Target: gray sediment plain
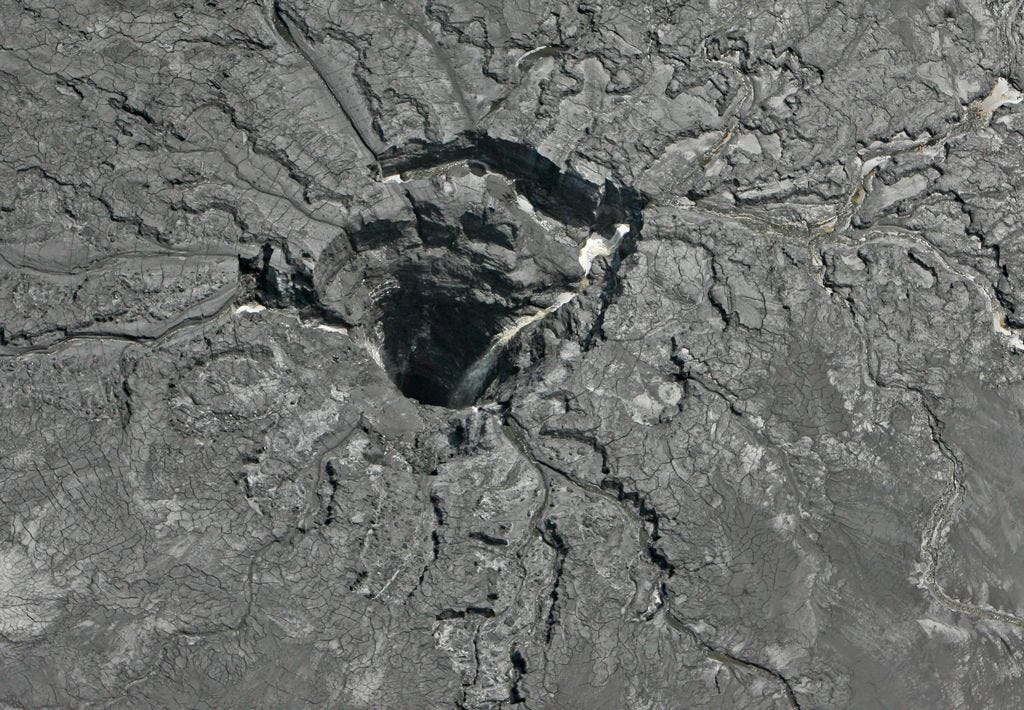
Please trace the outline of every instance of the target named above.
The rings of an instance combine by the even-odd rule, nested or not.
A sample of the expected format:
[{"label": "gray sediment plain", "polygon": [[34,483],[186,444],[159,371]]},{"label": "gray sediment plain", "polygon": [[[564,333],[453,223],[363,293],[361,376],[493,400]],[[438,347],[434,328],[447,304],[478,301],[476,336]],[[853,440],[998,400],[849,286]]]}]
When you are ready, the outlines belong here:
[{"label": "gray sediment plain", "polygon": [[0,706],[139,708],[1011,708],[1024,706],[1024,158],[1024,10],[1019,2],[531,0],[0,0]]}]

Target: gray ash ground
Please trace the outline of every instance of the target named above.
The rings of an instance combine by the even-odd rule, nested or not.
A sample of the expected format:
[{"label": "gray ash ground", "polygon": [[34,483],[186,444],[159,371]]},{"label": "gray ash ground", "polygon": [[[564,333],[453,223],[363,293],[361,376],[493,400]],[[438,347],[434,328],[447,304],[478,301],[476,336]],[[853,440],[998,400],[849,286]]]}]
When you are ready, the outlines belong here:
[{"label": "gray ash ground", "polygon": [[1024,210],[1024,18],[1015,4],[946,2],[436,2],[0,0],[0,522],[0,704],[5,707],[670,708],[1004,708],[1024,706],[1024,247],[1019,216]]}]

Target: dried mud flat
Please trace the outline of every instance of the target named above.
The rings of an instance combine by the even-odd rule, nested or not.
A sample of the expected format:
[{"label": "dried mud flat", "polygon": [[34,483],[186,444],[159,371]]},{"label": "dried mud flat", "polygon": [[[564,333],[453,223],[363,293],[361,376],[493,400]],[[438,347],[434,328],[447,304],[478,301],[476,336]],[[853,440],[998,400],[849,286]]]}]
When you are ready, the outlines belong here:
[{"label": "dried mud flat", "polygon": [[0,0],[0,707],[219,708],[1007,708],[1024,706],[1024,104],[1024,17],[1019,2],[539,2],[535,0],[195,0]]}]

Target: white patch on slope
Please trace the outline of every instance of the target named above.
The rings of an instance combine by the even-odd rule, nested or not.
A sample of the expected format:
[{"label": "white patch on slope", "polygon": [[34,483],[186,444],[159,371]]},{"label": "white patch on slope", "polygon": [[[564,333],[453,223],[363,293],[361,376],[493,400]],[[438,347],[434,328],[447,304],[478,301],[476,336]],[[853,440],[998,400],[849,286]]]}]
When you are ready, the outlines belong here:
[{"label": "white patch on slope", "polygon": [[248,303],[239,306],[235,311],[235,314],[250,313],[258,313],[266,310],[266,307],[262,305],[253,303]]},{"label": "white patch on slope", "polygon": [[992,313],[993,327],[993,331],[1006,337],[1013,348],[1019,350],[1024,351],[1024,340],[1010,329],[1005,326],[1004,321],[1004,314],[997,310]]},{"label": "white patch on slope", "polygon": [[348,330],[343,327],[333,326],[325,324],[318,324],[316,327],[321,330],[334,333],[343,334],[347,334]]},{"label": "white patch on slope", "polygon": [[1004,105],[1011,104],[1017,104],[1024,100],[1024,94],[1013,89],[1004,77],[998,78],[989,95],[979,103],[979,109],[989,115]]},{"label": "white patch on slope", "polygon": [[531,215],[535,215],[536,211],[531,202],[523,195],[517,193],[516,200],[517,206],[523,211]]},{"label": "white patch on slope", "polygon": [[535,55],[549,48],[547,44],[533,49],[526,52],[517,59],[515,66],[517,69],[521,64],[522,62]]},{"label": "white patch on slope", "polygon": [[618,246],[622,238],[631,228],[626,224],[618,224],[611,240],[605,239],[599,235],[593,234],[588,238],[579,253],[578,261],[583,271],[585,276],[589,275],[594,259],[612,254]]}]

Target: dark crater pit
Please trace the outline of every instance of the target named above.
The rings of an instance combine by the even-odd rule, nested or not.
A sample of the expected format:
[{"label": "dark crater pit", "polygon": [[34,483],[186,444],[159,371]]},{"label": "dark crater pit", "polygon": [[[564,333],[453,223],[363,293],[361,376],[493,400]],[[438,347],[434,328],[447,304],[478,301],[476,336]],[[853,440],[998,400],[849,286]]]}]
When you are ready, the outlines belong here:
[{"label": "dark crater pit", "polygon": [[[361,222],[349,230],[346,239],[324,253],[315,273],[315,286],[321,307],[353,327],[360,328],[379,349],[383,364],[397,387],[407,396],[425,404],[450,407],[470,405],[495,381],[513,372],[504,343],[496,343],[497,336],[586,285],[578,259],[580,247],[593,232],[611,240],[618,224],[630,224],[629,241],[639,233],[643,198],[637,191],[612,184],[595,185],[572,172],[563,171],[531,148],[483,136],[468,136],[444,146],[415,146],[381,159],[382,170],[403,206]],[[613,274],[619,253],[609,256]]]}]

